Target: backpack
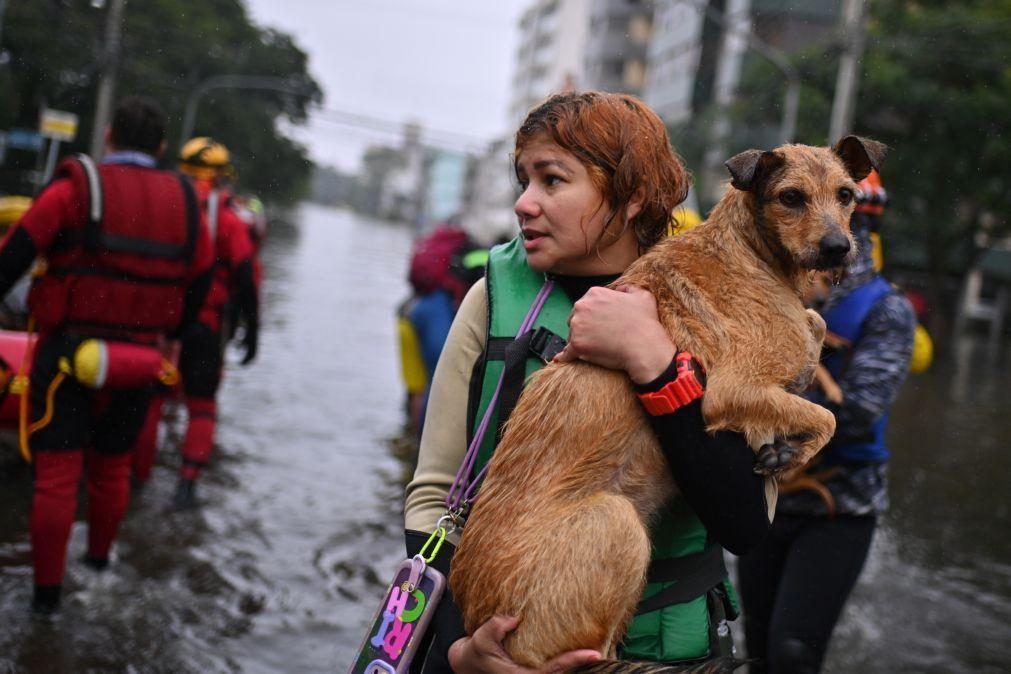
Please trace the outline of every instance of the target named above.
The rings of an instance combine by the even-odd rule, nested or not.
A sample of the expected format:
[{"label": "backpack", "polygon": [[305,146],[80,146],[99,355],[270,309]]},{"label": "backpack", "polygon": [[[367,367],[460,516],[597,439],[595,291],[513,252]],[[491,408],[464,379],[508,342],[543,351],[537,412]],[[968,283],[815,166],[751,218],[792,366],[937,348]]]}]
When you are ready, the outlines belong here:
[{"label": "backpack", "polygon": [[416,241],[412,249],[408,279],[415,293],[419,295],[427,294],[440,289],[450,293],[456,304],[460,302],[472,283],[477,279],[467,274],[459,273],[461,261],[468,253],[480,249],[461,228],[441,224],[425,236]]}]

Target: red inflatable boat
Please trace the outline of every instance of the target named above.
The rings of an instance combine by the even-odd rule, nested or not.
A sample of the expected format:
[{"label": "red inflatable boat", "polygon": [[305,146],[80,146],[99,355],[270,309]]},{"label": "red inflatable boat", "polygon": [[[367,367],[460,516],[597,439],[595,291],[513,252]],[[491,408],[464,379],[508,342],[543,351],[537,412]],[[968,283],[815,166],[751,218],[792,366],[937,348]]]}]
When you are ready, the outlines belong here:
[{"label": "red inflatable boat", "polygon": [[[16,430],[18,426],[18,415],[21,387],[15,380],[22,367],[29,344],[34,342],[36,336],[20,331],[0,330],[0,389],[0,393],[3,397],[0,406],[0,429]],[[27,363],[25,363],[26,371],[27,376]]]}]

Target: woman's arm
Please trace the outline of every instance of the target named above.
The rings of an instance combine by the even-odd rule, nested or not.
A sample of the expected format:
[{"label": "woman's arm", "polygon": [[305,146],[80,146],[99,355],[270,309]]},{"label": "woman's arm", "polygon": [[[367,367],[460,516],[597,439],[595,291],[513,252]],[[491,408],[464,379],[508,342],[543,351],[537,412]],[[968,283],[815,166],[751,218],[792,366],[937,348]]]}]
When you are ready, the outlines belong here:
[{"label": "woman's arm", "polygon": [[749,551],[763,539],[770,525],[768,491],[772,478],[766,479],[754,473],[754,453],[741,434],[732,432],[707,433],[699,399],[669,414],[649,418],[682,495],[702,522],[713,539],[733,554],[740,555]]},{"label": "woman's arm", "polygon": [[[651,417],[651,422],[681,493],[716,541],[734,554],[742,554],[759,542],[768,529],[775,491],[774,484],[753,473],[754,454],[741,434],[725,432],[710,435],[706,433],[699,400],[668,415]],[[557,359],[563,361],[582,359],[608,368],[625,370],[641,391],[656,391],[677,376],[672,359],[676,350],[658,319],[655,301],[649,291],[633,286],[616,290],[593,288],[575,304],[570,323],[570,342]]]},{"label": "woman's arm", "polygon": [[[467,446],[466,429],[467,401],[471,372],[485,344],[486,302],[485,286],[483,281],[476,284],[466,296],[450,329],[433,377],[419,451],[418,463],[413,480],[407,485],[405,504],[405,541],[408,557],[418,554],[445,510],[445,498],[465,455]],[[450,667],[447,660],[450,645],[465,635],[462,617],[448,590],[439,602],[422,646],[426,671],[447,671]],[[448,577],[452,558],[460,533],[453,532],[431,565]]]},{"label": "woman's arm", "polygon": [[[445,510],[444,501],[467,449],[466,419],[470,376],[486,342],[487,301],[484,280],[472,288],[465,298],[451,329],[434,375],[414,479],[408,485],[405,506],[406,543],[409,556],[417,553]],[[503,644],[506,634],[514,629],[518,622],[515,618],[497,616],[478,628],[471,637],[465,634],[460,614],[448,590],[440,602],[428,632],[434,643],[427,650],[426,670],[443,671],[450,668],[457,672],[500,672],[504,674],[525,674],[534,672],[509,660]],[[601,656],[593,650],[562,653],[549,663],[553,671],[563,671],[598,660]],[[433,565],[447,575],[459,533],[450,535]]]},{"label": "woman's arm", "polygon": [[[413,480],[407,485],[405,504],[405,529],[426,535],[434,531],[438,519],[445,511],[445,498],[465,455],[467,447],[467,415],[470,376],[486,342],[486,324],[487,302],[484,281],[475,284],[465,297],[450,330],[433,378],[419,450],[418,463]],[[458,535],[449,541],[455,544],[458,540]]]}]

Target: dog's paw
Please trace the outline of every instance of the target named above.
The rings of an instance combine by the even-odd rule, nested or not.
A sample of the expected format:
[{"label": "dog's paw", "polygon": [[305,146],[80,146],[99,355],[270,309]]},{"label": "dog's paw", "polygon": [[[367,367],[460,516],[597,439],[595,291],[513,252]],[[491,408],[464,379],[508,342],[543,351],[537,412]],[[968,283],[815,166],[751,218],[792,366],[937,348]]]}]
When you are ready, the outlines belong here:
[{"label": "dog's paw", "polygon": [[778,438],[772,443],[761,446],[756,455],[754,473],[762,475],[774,475],[796,466],[799,450],[784,440]]}]

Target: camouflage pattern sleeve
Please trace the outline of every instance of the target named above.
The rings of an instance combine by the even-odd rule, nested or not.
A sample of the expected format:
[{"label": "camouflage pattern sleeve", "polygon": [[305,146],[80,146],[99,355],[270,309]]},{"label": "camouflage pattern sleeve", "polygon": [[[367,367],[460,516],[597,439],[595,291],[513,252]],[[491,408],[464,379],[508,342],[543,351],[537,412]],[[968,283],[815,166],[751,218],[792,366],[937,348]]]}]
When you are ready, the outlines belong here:
[{"label": "camouflage pattern sleeve", "polygon": [[843,441],[864,437],[878,418],[888,410],[908,372],[909,363],[912,352],[916,318],[911,306],[904,296],[897,291],[883,297],[867,316],[860,341],[854,346],[852,358],[843,376],[838,383],[844,394],[843,405],[833,405],[822,400],[815,401],[826,406],[836,415],[837,423],[836,439]]}]

